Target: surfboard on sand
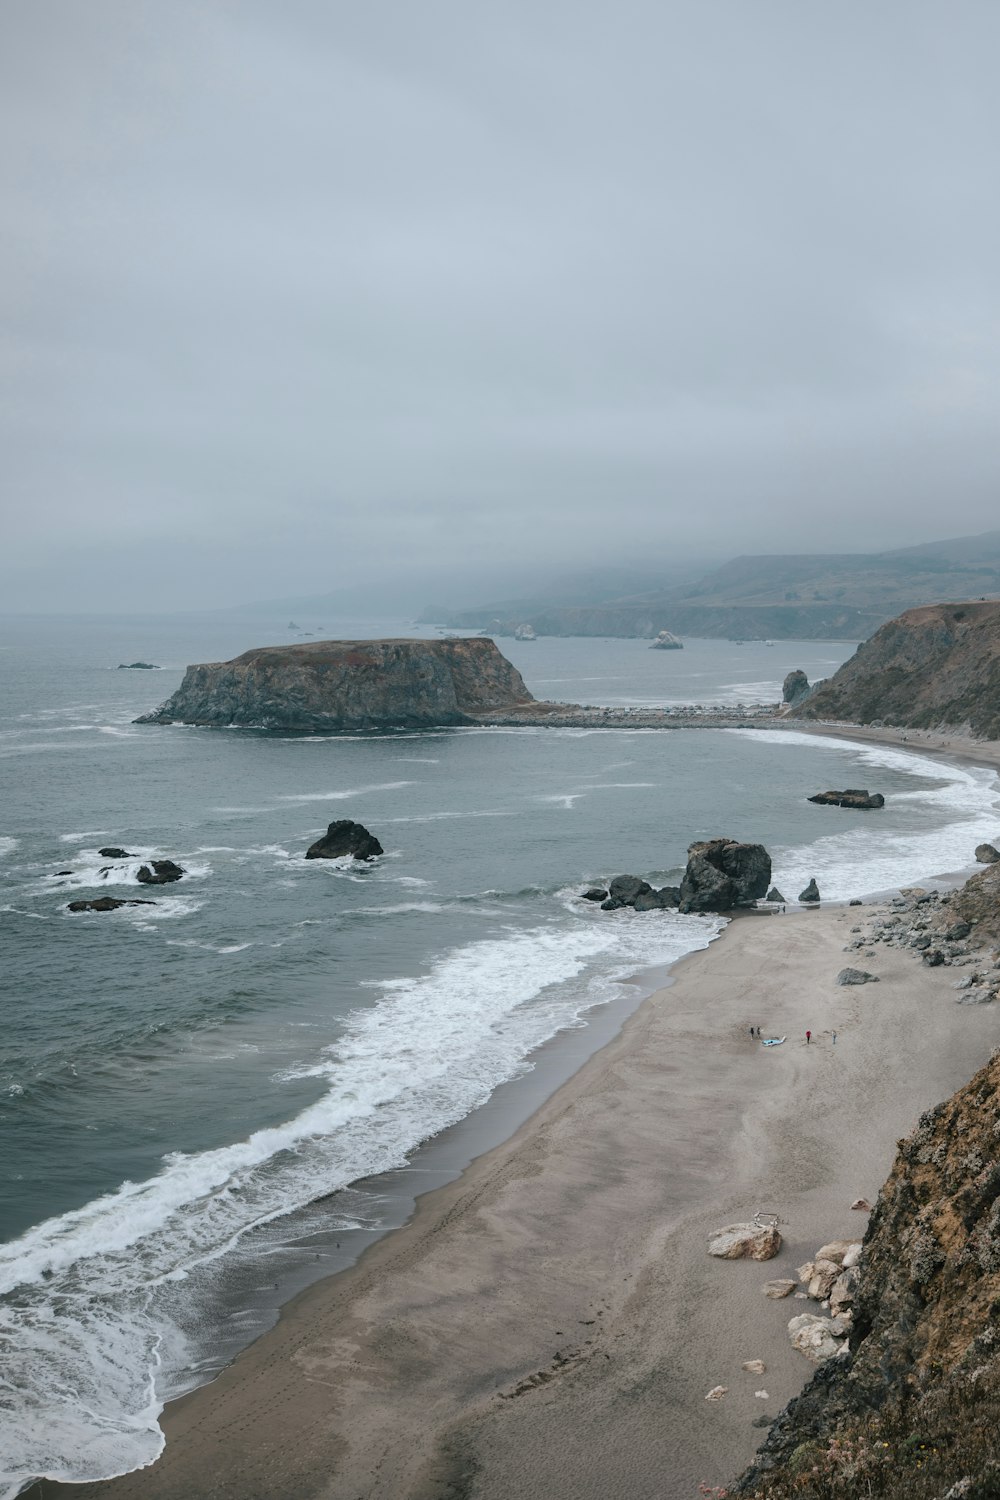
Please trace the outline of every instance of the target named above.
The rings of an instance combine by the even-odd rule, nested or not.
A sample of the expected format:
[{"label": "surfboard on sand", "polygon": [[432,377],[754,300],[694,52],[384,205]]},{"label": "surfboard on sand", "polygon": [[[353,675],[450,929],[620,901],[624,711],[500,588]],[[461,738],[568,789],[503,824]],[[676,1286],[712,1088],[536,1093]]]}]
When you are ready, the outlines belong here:
[{"label": "surfboard on sand", "polygon": [[786,1037],[783,1036],[779,1038],[768,1038],[762,1039],[762,1045],[766,1047],[771,1047],[779,1045],[786,1041]]}]

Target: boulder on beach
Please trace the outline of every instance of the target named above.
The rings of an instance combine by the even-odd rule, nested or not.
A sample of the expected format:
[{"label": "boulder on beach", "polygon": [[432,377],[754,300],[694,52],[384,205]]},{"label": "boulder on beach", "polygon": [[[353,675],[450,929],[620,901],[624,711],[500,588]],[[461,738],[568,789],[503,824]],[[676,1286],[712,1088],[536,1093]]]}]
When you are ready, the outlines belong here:
[{"label": "boulder on beach", "polygon": [[718,1258],[732,1259],[747,1258],[757,1261],[769,1260],[778,1254],[782,1246],[782,1238],[777,1228],[770,1226],[762,1227],[752,1223],[739,1223],[722,1227],[709,1236],[707,1249],[709,1254]]},{"label": "boulder on beach", "polygon": [[832,790],[812,795],[806,799],[812,803],[820,805],[838,806],[844,808],[859,810],[881,809],[886,801],[881,793],[870,793],[865,789],[846,789],[842,791]]},{"label": "boulder on beach", "polygon": [[778,904],[786,904],[786,899],[776,886],[772,886],[768,892],[765,898],[768,902]]},{"label": "boulder on beach", "polygon": [[879,977],[867,971],[847,967],[839,972],[836,979],[837,986],[852,986],[870,983],[879,982]]},{"label": "boulder on beach", "polygon": [[975,848],[975,858],[977,862],[988,864],[1000,862],[1000,851],[993,844],[987,843],[983,843]]},{"label": "boulder on beach", "polygon": [[125,906],[146,905],[155,905],[155,902],[138,898],[119,898],[106,897],[76,900],[68,903],[68,910],[72,912],[82,912],[86,911],[103,912],[112,911]]},{"label": "boulder on beach", "polygon": [[325,834],[308,848],[305,855],[306,859],[334,859],[349,856],[362,861],[367,861],[383,854],[384,850],[379,841],[360,823],[344,819],[331,822]]},{"label": "boulder on beach", "polygon": [[763,845],[720,837],[692,844],[688,851],[688,862],[680,888],[680,911],[685,912],[722,912],[743,906],[751,906],[767,892],[771,878],[771,859]]},{"label": "boulder on beach", "polygon": [[798,899],[800,903],[818,903],[820,900],[820,893],[815,878],[811,878],[809,883],[805,889],[800,893]]},{"label": "boulder on beach", "polygon": [[837,1341],[844,1331],[842,1325],[836,1320],[809,1313],[804,1313],[792,1318],[788,1325],[788,1331],[793,1347],[816,1364],[820,1364],[840,1353],[842,1345]]},{"label": "boulder on beach", "polygon": [[796,1280],[785,1278],[778,1278],[764,1282],[761,1289],[767,1298],[775,1300],[786,1298],[793,1292],[798,1284]]},{"label": "boulder on beach", "polygon": [[136,877],[139,883],[160,885],[173,882],[181,879],[185,872],[182,867],[170,860],[153,860],[140,868]]},{"label": "boulder on beach", "polygon": [[871,1212],[872,1206],[870,1202],[865,1197],[859,1197],[852,1202],[850,1206],[851,1210],[856,1211]]}]

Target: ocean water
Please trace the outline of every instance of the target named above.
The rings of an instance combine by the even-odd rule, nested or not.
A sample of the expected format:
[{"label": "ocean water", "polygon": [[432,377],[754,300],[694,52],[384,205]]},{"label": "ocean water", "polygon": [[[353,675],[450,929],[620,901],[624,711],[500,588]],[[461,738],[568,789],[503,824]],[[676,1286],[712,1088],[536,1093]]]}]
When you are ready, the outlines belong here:
[{"label": "ocean water", "polygon": [[[422,1168],[421,1142],[471,1139],[472,1123],[562,1047],[585,1051],[632,993],[627,982],[712,941],[720,922],[670,913],[603,913],[578,898],[585,886],[623,872],[676,882],[691,840],[720,833],[766,843],[782,891],[792,898],[813,874],[829,899],[862,895],[967,867],[976,843],[997,836],[1000,797],[994,773],[909,753],[780,731],[468,729],[361,736],[300,736],[132,724],[173,690],[187,661],[218,659],[290,634],[224,615],[170,620],[0,620],[0,929],[5,957],[0,1085],[0,1495],[13,1496],[29,1478],[97,1479],[152,1461],[163,1443],[157,1420],[163,1401],[207,1377],[262,1327],[290,1288],[345,1261],[402,1212],[392,1184]],[[774,701],[791,666],[828,676],[853,644],[688,642],[683,652],[651,652],[643,641],[546,640],[500,643],[538,696],[596,704]],[[362,820],[386,847],[372,866],[304,860],[306,846],[336,817]],[[866,785],[887,795],[885,810],[871,815],[809,805],[807,794],[833,785]],[[178,884],[145,890],[134,883],[142,859],[172,857],[187,871]],[[108,892],[155,901],[107,914],[69,914],[68,900]],[[326,635],[420,634],[411,626],[326,622]],[[162,664],[156,673],[114,670],[135,658]],[[102,845],[127,848],[129,859],[101,858]]]}]

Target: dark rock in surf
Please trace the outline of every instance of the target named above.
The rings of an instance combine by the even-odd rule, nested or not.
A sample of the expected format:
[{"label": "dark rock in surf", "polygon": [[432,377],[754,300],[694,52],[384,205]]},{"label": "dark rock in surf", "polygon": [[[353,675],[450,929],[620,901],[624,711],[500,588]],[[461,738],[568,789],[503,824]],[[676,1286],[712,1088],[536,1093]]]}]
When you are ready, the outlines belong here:
[{"label": "dark rock in surf", "polygon": [[775,885],[768,891],[765,899],[769,902],[779,904],[786,904],[786,899]]},{"label": "dark rock in surf", "polygon": [[154,860],[141,866],[136,877],[139,883],[160,885],[180,880],[186,871],[171,860]]},{"label": "dark rock in surf", "polygon": [[885,800],[881,793],[870,793],[865,789],[846,789],[842,791],[832,790],[810,796],[806,799],[817,805],[834,806],[855,810],[869,810],[883,808]]},{"label": "dark rock in surf", "polygon": [[810,691],[810,685],[806,674],[798,668],[789,672],[784,679],[782,691],[782,702],[787,705],[794,705],[804,701]]},{"label": "dark rock in surf", "polygon": [[616,876],[609,884],[608,897],[602,904],[602,910],[611,911],[633,906],[637,897],[651,891],[652,887],[639,877],[631,875]]},{"label": "dark rock in surf", "polygon": [[83,899],[70,902],[67,909],[72,912],[103,912],[112,911],[125,906],[146,905],[154,905],[158,903],[138,898],[129,898],[123,899],[107,897],[92,899]]},{"label": "dark rock in surf", "polygon": [[383,854],[384,850],[379,841],[362,825],[351,820],[336,820],[329,825],[326,834],[310,846],[305,855],[305,859],[332,859],[350,856],[358,860],[367,861]]},{"label": "dark rock in surf", "polygon": [[159,669],[156,664],[140,661],[127,664],[122,663],[118,664],[118,670],[155,670]]},{"label": "dark rock in surf", "polygon": [[744,906],[751,906],[767,892],[771,876],[771,860],[764,846],[722,838],[692,844],[688,851],[688,862],[680,888],[680,911],[685,912],[721,912]]},{"label": "dark rock in surf", "polygon": [[608,890],[597,888],[591,888],[581,894],[580,899],[592,902],[603,902],[608,899]]},{"label": "dark rock in surf", "polygon": [[632,904],[634,910],[639,911],[676,909],[680,902],[680,888],[667,886],[659,889],[651,889],[637,896]]},{"label": "dark rock in surf", "polygon": [[99,856],[109,859],[126,859],[136,857],[120,847],[112,846],[102,848],[98,849]]},{"label": "dark rock in surf", "polygon": [[811,878],[809,883],[805,889],[800,893],[798,899],[800,903],[817,903],[821,900],[815,878]]},{"label": "dark rock in surf", "polygon": [[55,878],[73,875],[73,871],[68,869],[55,872]]}]

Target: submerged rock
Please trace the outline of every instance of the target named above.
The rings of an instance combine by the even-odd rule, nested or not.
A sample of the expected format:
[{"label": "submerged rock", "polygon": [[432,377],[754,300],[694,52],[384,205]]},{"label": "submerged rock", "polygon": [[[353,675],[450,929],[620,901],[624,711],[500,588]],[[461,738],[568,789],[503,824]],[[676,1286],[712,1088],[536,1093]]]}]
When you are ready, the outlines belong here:
[{"label": "submerged rock", "polygon": [[336,820],[329,824],[325,835],[311,845],[306,852],[305,859],[333,859],[349,856],[362,861],[367,861],[383,854],[384,850],[379,841],[362,825],[351,820]]},{"label": "submerged rock", "polygon": [[608,890],[597,888],[591,888],[581,894],[580,899],[586,900],[592,902],[604,902],[608,897]]},{"label": "submerged rock", "polygon": [[83,912],[87,911],[102,912],[112,911],[125,906],[144,905],[155,905],[155,902],[138,898],[114,898],[106,896],[101,898],[76,900],[68,903],[68,910],[72,912]]}]

